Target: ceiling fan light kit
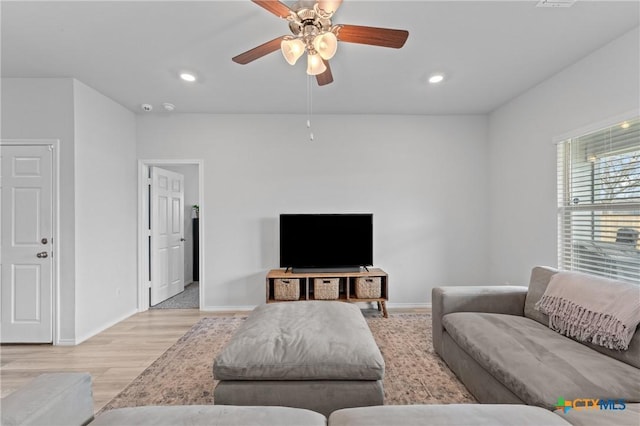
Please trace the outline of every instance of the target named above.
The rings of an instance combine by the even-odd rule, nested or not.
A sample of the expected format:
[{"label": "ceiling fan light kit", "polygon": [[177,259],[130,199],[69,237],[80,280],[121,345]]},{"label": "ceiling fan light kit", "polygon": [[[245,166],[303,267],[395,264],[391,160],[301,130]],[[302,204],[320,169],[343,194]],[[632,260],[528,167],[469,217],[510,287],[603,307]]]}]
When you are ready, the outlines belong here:
[{"label": "ceiling fan light kit", "polygon": [[291,11],[288,17],[289,27],[294,36],[285,36],[281,43],[281,50],[285,58],[290,65],[294,65],[299,58],[306,52],[307,56],[307,74],[315,76],[324,72],[328,69],[322,60],[329,60],[336,54],[338,39],[332,31],[337,27],[332,27],[330,19],[340,2],[334,2],[315,3],[312,9],[306,8],[301,8],[297,12]]},{"label": "ceiling fan light kit", "polygon": [[296,10],[291,9],[285,4],[276,0],[251,0],[256,4],[275,15],[289,22],[289,28],[294,36],[283,36],[272,40],[234,57],[233,61],[243,65],[253,61],[274,51],[280,49],[285,59],[290,65],[294,65],[303,54],[307,52],[307,74],[315,76],[320,87],[334,81],[328,61],[333,58],[337,50],[338,41],[371,45],[384,47],[401,48],[408,38],[408,31],[402,30],[351,25],[333,25],[331,19],[343,0],[309,0],[297,2]]}]

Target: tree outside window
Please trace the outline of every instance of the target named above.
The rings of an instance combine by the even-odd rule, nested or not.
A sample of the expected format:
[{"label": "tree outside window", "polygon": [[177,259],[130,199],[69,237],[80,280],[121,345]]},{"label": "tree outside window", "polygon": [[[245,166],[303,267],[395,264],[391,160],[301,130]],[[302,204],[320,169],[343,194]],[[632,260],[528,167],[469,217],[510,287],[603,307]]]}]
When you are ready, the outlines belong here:
[{"label": "tree outside window", "polygon": [[635,118],[598,131],[563,141],[558,145],[559,261],[561,269],[576,270],[640,282],[640,162],[640,119]]}]

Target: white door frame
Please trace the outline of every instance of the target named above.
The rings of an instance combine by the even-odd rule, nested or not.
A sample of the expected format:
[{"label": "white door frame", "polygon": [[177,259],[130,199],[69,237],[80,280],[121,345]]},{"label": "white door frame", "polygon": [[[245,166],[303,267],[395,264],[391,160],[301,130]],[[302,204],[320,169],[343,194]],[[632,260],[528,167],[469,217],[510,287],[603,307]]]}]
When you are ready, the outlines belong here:
[{"label": "white door frame", "polygon": [[205,298],[205,266],[204,262],[205,256],[204,232],[205,226],[204,212],[205,207],[204,194],[204,161],[197,159],[167,159],[161,160],[155,159],[140,159],[138,162],[138,311],[142,312],[149,309],[149,282],[146,278],[146,273],[149,263],[147,251],[148,239],[147,229],[145,227],[145,219],[148,213],[145,207],[145,202],[146,190],[148,183],[148,176],[145,172],[151,166],[194,165],[198,167],[198,178],[199,190],[198,194],[199,202],[199,239],[200,243],[199,250],[199,298],[199,309],[202,310]]},{"label": "white door frame", "polygon": [[52,291],[51,295],[52,299],[52,331],[53,345],[60,345],[60,339],[59,321],[60,309],[59,291],[60,275],[60,199],[59,195],[60,169],[59,165],[60,159],[60,143],[59,139],[0,139],[0,148],[5,145],[9,146],[13,145],[26,146],[52,146],[52,181],[52,236],[53,242],[51,247],[52,253]]}]

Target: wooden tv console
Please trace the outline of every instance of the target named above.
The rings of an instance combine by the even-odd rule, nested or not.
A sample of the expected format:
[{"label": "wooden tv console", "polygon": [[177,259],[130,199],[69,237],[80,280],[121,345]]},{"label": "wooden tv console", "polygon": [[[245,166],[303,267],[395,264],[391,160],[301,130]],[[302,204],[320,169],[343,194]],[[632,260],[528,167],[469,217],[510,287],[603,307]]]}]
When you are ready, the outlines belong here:
[{"label": "wooden tv console", "polygon": [[[386,303],[388,300],[388,274],[379,268],[370,268],[369,271],[339,272],[307,272],[301,273],[289,271],[282,269],[273,269],[269,271],[266,277],[266,303],[283,302],[286,300],[276,300],[274,292],[275,284],[275,280],[280,279],[299,279],[300,293],[299,300],[318,300],[314,298],[314,279],[339,279],[339,291],[337,300],[347,302],[376,302],[379,310],[386,319],[388,315]],[[379,298],[357,298],[355,289],[356,285],[356,279],[362,277],[380,277],[381,293]]]}]

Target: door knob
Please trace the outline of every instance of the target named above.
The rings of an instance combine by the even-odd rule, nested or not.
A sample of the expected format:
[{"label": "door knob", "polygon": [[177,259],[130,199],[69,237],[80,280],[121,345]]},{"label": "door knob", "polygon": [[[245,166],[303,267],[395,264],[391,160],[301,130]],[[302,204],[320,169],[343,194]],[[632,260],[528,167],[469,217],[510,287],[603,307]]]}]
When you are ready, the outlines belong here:
[{"label": "door knob", "polygon": [[179,240],[184,242],[185,240],[185,238],[182,238]]},{"label": "door knob", "polygon": [[39,258],[46,258],[48,257],[48,253],[45,251],[43,252],[37,253],[36,257],[37,256]]}]

